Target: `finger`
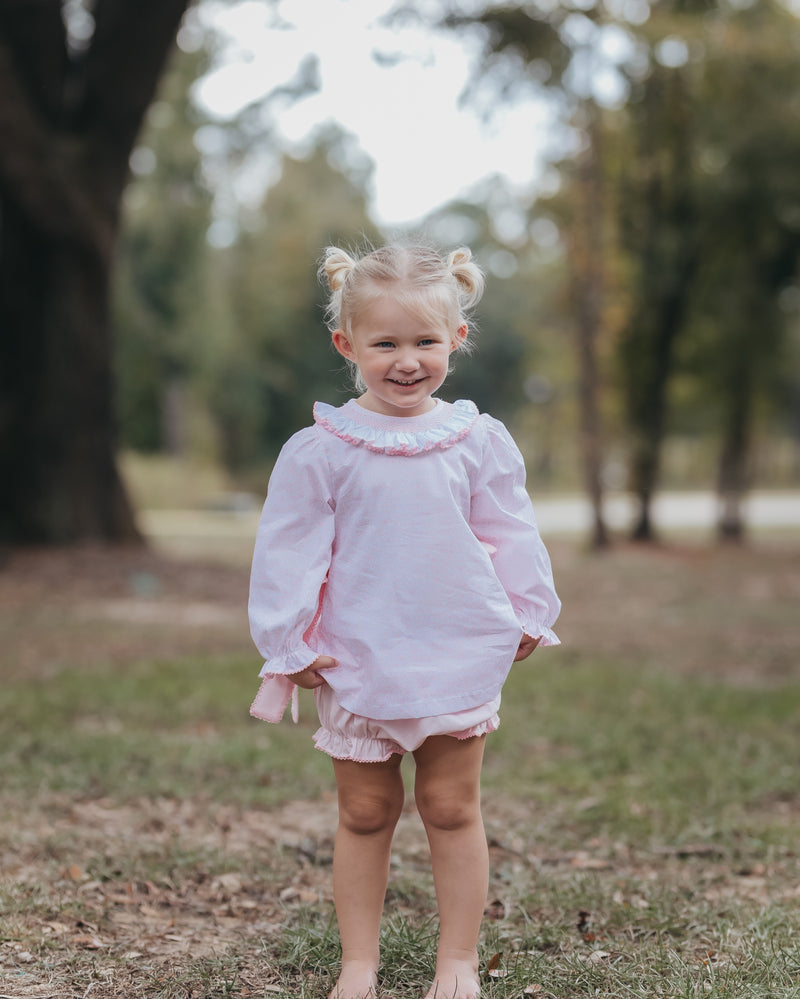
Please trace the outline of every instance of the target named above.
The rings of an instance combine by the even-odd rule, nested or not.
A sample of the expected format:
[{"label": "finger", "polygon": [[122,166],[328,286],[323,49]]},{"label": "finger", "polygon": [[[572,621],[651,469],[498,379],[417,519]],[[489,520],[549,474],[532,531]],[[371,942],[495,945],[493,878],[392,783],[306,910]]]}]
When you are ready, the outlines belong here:
[{"label": "finger", "polygon": [[328,656],[320,656],[313,662],[309,668],[315,670],[330,669],[338,667],[339,664],[337,660]]},{"label": "finger", "polygon": [[514,659],[515,662],[526,658],[531,655],[538,645],[541,639],[528,636],[524,636],[520,641],[518,649]]}]

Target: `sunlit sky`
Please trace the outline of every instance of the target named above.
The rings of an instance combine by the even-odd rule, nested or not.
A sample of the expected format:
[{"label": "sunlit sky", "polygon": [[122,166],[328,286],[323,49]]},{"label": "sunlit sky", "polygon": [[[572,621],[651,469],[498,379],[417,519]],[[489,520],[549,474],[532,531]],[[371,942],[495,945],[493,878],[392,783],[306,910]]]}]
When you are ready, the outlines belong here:
[{"label": "sunlit sky", "polygon": [[548,112],[542,103],[532,100],[512,106],[497,106],[485,121],[476,106],[459,100],[474,68],[477,53],[462,39],[410,25],[399,28],[381,24],[381,18],[397,0],[284,0],[275,6],[257,0],[232,4],[209,0],[199,8],[205,21],[212,23],[225,40],[217,69],[198,84],[195,97],[213,113],[226,118],[294,77],[303,60],[313,53],[318,59],[321,90],[297,102],[283,102],[277,113],[278,127],[295,152],[318,127],[333,120],[356,137],[361,148],[375,163],[370,207],[377,222],[385,226],[411,224],[445,202],[468,192],[483,177],[499,174],[519,189],[531,188],[541,171],[543,154],[549,140]]}]

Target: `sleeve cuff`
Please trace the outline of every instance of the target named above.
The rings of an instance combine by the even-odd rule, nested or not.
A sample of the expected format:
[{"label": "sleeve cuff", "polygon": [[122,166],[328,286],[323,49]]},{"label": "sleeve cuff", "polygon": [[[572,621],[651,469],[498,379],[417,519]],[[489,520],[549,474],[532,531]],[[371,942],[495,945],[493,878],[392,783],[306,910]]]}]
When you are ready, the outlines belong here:
[{"label": "sleeve cuff", "polygon": [[277,675],[288,676],[302,671],[312,664],[320,655],[304,643],[299,643],[296,647],[265,662],[259,674],[261,678],[271,675]]},{"label": "sleeve cuff", "polygon": [[546,626],[523,626],[524,635],[534,638],[539,638],[538,647],[556,646],[561,644],[560,640],[553,630]]}]

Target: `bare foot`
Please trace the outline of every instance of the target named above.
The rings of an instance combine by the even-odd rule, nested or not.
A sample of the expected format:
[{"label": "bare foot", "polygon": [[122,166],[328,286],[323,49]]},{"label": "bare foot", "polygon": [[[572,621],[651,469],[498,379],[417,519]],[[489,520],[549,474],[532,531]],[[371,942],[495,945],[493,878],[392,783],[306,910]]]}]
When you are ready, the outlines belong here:
[{"label": "bare foot", "polygon": [[444,960],[440,959],[437,963],[436,976],[427,994],[425,999],[476,999],[480,994],[480,986],[477,961],[450,959]]},{"label": "bare foot", "polygon": [[349,961],[342,964],[341,972],[336,985],[330,994],[329,999],[375,999],[377,992],[377,979],[376,968],[371,962],[363,961]]}]

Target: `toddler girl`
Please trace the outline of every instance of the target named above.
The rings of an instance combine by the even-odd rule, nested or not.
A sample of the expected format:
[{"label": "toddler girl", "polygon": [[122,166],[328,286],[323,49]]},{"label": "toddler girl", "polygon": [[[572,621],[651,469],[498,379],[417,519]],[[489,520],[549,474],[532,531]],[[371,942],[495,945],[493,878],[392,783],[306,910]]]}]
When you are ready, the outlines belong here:
[{"label": "toddler girl", "polygon": [[322,267],[331,291],[328,313],[334,348],[355,368],[361,395],[338,408],[317,402],[313,426],[296,433],[282,449],[272,475],[255,546],[250,595],[251,634],[266,660],[252,714],[277,722],[299,687],[313,689],[320,721],[314,744],[332,757],[340,807],[333,866],[333,886],[343,965],[331,999],[362,999],[376,995],[380,928],[393,833],[404,803],[400,761],[406,751],[415,757],[415,800],[429,840],[440,924],[435,977],[427,999],[474,999],[479,990],[477,940],[488,887],[488,853],[480,809],[480,776],[485,736],[498,727],[501,688],[513,661],[524,659],[539,645],[559,644],[551,628],[559,610],[548,555],[538,534],[519,451],[503,425],[463,399],[451,404],[434,397],[447,375],[450,354],[467,343],[467,311],[480,299],[484,280],[468,249],[457,250],[444,259],[426,247],[386,247],[357,258],[329,247]]}]

